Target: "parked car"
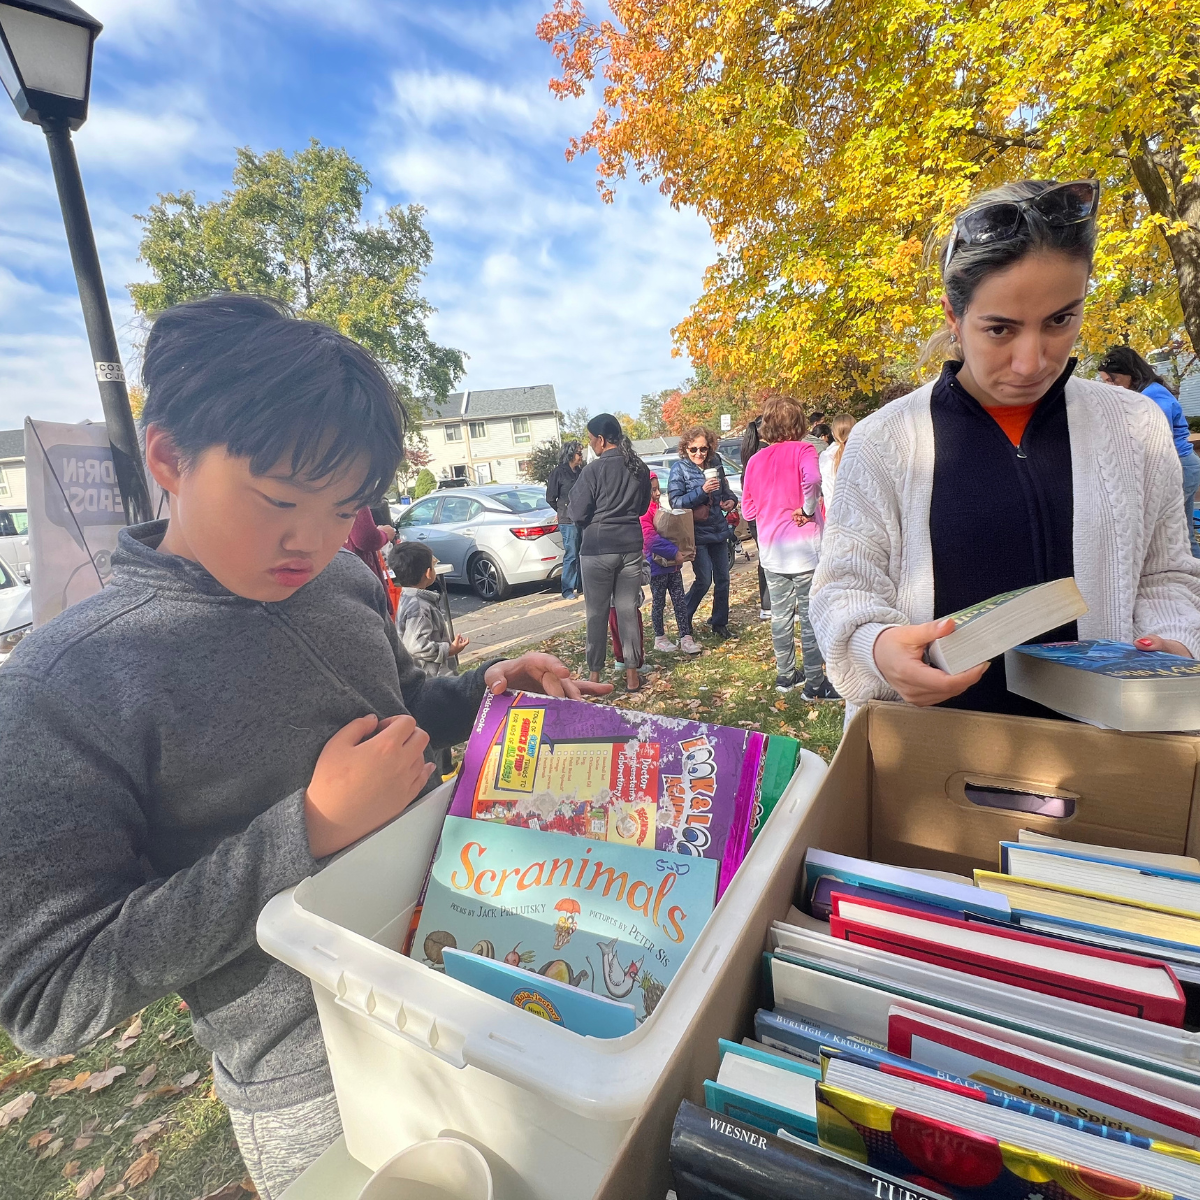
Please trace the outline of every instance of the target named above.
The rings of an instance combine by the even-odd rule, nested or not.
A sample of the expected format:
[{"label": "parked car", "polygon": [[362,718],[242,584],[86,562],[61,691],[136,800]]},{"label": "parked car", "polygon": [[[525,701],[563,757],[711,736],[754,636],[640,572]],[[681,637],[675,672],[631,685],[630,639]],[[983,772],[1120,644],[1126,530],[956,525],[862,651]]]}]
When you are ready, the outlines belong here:
[{"label": "parked car", "polygon": [[15,646],[32,628],[32,606],[30,585],[20,580],[11,566],[0,557],[0,665],[4,662]]},{"label": "parked car", "polygon": [[741,437],[737,438],[722,438],[718,444],[718,450],[724,460],[736,464],[737,471],[741,472],[743,468],[741,457]]},{"label": "parked car", "polygon": [[546,504],[544,487],[530,484],[493,484],[434,493],[412,503],[397,520],[397,533],[401,541],[419,540],[427,544],[440,562],[451,565],[446,581],[466,583],[484,600],[506,600],[514,584],[552,579],[561,573],[563,553],[556,512]]},{"label": "parked car", "polygon": [[15,572],[19,579],[28,582],[30,570],[30,556],[28,530],[28,517],[26,508],[0,507],[0,558],[4,559]]}]

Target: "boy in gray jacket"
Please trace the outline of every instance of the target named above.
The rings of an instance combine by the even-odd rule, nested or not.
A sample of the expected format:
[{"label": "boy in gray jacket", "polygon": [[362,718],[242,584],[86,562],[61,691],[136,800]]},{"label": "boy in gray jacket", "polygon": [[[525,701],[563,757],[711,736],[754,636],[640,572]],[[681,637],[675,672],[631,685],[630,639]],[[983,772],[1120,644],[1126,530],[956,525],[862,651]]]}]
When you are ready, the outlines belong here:
[{"label": "boy in gray jacket", "polygon": [[340,1127],[310,982],[258,948],[254,924],[267,899],[319,870],[327,857],[388,822],[433,783],[431,751],[464,739],[485,689],[520,688],[574,696],[611,690],[572,682],[567,667],[544,653],[488,664],[459,677],[429,679],[398,641],[381,583],[356,556],[338,553],[358,509],[383,495],[401,459],[405,416],[395,390],[365,350],[326,326],[293,318],[278,302],[249,295],[221,295],[169,309],[156,320],[145,346],[143,427],[147,466],[170,497],[170,519],[121,530],[109,586],[25,637],[0,673],[0,1021],[21,1049],[44,1056],[73,1051],[146,1005],[176,990],[188,1001],[197,1040],[213,1052],[214,1077],[260,1197],[272,1200],[337,1137]]},{"label": "boy in gray jacket", "polygon": [[452,660],[469,645],[469,639],[461,634],[451,639],[438,594],[431,590],[436,582],[436,561],[430,548],[420,542],[402,542],[394,545],[389,552],[389,565],[396,582],[402,589],[396,616],[396,626],[401,643],[429,677],[458,675]]}]

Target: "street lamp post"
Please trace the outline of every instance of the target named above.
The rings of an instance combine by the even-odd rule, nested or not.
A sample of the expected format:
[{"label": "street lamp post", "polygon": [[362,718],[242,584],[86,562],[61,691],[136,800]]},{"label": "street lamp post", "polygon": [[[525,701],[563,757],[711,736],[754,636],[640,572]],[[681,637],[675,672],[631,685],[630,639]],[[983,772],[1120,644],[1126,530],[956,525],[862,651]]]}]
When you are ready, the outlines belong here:
[{"label": "street lamp post", "polygon": [[117,480],[127,520],[136,523],[153,519],[138,441],[88,210],[71,136],[87,119],[93,45],[102,25],[69,0],[0,0],[0,77],[22,119],[41,126],[46,137],[88,336]]}]

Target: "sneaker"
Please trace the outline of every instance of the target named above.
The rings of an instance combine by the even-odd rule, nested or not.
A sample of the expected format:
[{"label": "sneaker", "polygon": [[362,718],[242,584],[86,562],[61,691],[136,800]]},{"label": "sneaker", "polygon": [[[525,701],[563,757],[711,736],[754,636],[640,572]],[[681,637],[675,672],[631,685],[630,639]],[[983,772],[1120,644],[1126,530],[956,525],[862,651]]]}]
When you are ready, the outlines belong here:
[{"label": "sneaker", "polygon": [[680,648],[684,653],[693,655],[702,653],[702,649],[701,645],[697,643],[691,635],[686,635],[680,639]]},{"label": "sneaker", "polygon": [[775,690],[779,693],[783,694],[792,690],[801,683],[801,678],[794,672],[789,676],[785,676],[781,675],[777,676],[775,683]]},{"label": "sneaker", "polygon": [[841,698],[827,678],[813,688],[806,684],[801,694],[802,699],[808,701],[831,700],[840,700]]},{"label": "sneaker", "polygon": [[759,614],[759,621],[769,621],[773,618],[770,610],[762,609],[760,607]]},{"label": "sneaker", "polygon": [[733,630],[727,625],[719,627],[712,627],[711,634],[720,640],[727,640],[736,636]]},{"label": "sneaker", "polygon": [[675,652],[677,649],[676,645],[665,636],[656,636],[654,643],[654,650],[665,653]]}]

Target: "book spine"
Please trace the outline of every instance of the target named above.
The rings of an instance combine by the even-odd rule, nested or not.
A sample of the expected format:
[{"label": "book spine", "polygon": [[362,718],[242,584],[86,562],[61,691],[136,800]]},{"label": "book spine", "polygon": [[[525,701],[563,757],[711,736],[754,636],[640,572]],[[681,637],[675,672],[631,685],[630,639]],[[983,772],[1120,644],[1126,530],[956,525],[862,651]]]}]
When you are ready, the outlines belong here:
[{"label": "book spine", "polygon": [[831,934],[839,939],[979,977],[1154,1022],[1179,1027],[1182,1023],[1186,1007],[1181,992],[1177,998],[1156,997],[1093,981],[1078,979],[1025,964],[1018,964],[959,948],[937,945],[923,939],[846,920],[835,914],[830,920]]},{"label": "book spine", "polygon": [[684,1101],[679,1109],[672,1133],[669,1159],[679,1200],[709,1200],[714,1197],[736,1197],[740,1200],[945,1200],[912,1184],[904,1184],[883,1173],[811,1146],[779,1138]]},{"label": "book spine", "polygon": [[732,820],[722,856],[717,892],[718,901],[734,877],[750,845],[750,826],[758,791],[766,737],[760,733],[752,733],[748,736],[735,796]]},{"label": "book spine", "polygon": [[747,1125],[773,1134],[782,1129],[793,1136],[815,1142],[817,1134],[816,1123],[813,1118],[707,1079],[704,1083],[705,1103],[708,1111],[737,1120]]},{"label": "book spine", "polygon": [[760,1008],[755,1017],[755,1034],[758,1041],[790,1053],[806,1062],[819,1066],[822,1058],[821,1049],[826,1047],[860,1053],[870,1051],[886,1051],[885,1047],[842,1031],[823,1027],[793,1014],[784,1015]]}]

